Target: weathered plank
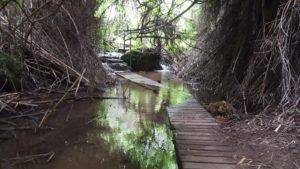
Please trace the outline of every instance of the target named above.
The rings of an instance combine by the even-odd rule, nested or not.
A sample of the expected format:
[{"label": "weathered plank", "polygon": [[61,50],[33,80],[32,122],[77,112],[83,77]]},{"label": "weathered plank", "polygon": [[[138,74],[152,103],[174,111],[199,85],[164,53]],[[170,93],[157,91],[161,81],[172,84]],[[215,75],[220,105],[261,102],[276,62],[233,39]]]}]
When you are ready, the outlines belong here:
[{"label": "weathered plank", "polygon": [[208,112],[203,108],[195,108],[197,107],[193,108],[186,108],[176,107],[172,107],[174,108],[169,108],[167,109],[169,113],[173,113],[171,112],[178,113],[193,113],[204,112],[202,113]]},{"label": "weathered plank", "polygon": [[184,128],[180,129],[174,130],[174,133],[183,132],[199,133],[217,133],[220,132],[216,129],[206,128],[199,128],[201,129],[195,128],[196,129],[190,128]]},{"label": "weathered plank", "polygon": [[227,165],[223,164],[209,163],[202,163],[188,162],[184,162],[183,165],[182,165],[184,169],[235,169],[235,165],[225,164]]},{"label": "weathered plank", "polygon": [[163,87],[163,85],[155,81],[140,75],[132,72],[116,72],[116,74],[134,83],[144,85],[155,87],[159,87],[157,88]]},{"label": "weathered plank", "polygon": [[181,157],[181,160],[184,162],[190,162],[203,163],[207,163],[224,164],[235,164],[235,162],[232,158],[224,157],[206,157],[190,155],[185,155]]},{"label": "weathered plank", "polygon": [[192,109],[186,110],[180,110],[180,108],[176,109],[171,110],[173,109],[168,109],[168,111],[171,115],[171,113],[176,114],[195,114],[199,115],[199,113],[204,114],[210,114],[205,110],[190,110]]},{"label": "weathered plank", "polygon": [[216,136],[191,136],[175,135],[175,139],[180,140],[188,140],[203,141],[216,141],[220,140],[220,138]]},{"label": "weathered plank", "polygon": [[203,131],[199,132],[193,132],[179,131],[176,130],[174,133],[176,136],[182,136],[180,135],[185,136],[213,136],[216,135],[212,132],[201,132]]},{"label": "weathered plank", "polygon": [[199,150],[210,151],[225,152],[232,152],[232,148],[231,148],[227,146],[224,146],[220,145],[222,146],[210,145],[179,145],[177,146],[180,151],[180,149],[187,150]]},{"label": "weathered plank", "polygon": [[203,141],[195,140],[177,140],[176,143],[182,145],[207,145],[222,146],[230,146],[226,143],[224,142],[217,140],[219,141],[211,141],[201,140]]},{"label": "weathered plank", "polygon": [[190,129],[206,129],[217,128],[215,129],[219,128],[218,124],[217,126],[211,125],[203,125],[201,126],[197,125],[199,126],[195,125],[197,126],[189,125],[175,125],[174,128],[175,126],[175,130]]},{"label": "weathered plank", "polygon": [[207,157],[225,157],[232,158],[233,156],[232,152],[218,152],[212,151],[196,150],[181,150],[180,152],[181,156],[188,155],[202,156]]},{"label": "weathered plank", "polygon": [[226,143],[223,137],[220,136],[219,132],[219,125],[216,121],[195,99],[170,107],[167,109],[169,116],[170,121],[174,135],[176,145],[176,149],[183,169],[234,169],[236,162],[233,158],[233,152],[232,147],[227,144]]},{"label": "weathered plank", "polygon": [[199,119],[182,119],[184,120],[177,118],[172,118],[172,122],[175,123],[216,123],[215,119],[210,118],[210,119],[203,118],[201,119],[197,118]]},{"label": "weathered plank", "polygon": [[171,124],[174,126],[184,126],[182,125],[187,126],[218,126],[219,124],[215,122],[189,122],[191,123],[187,122],[175,122]]}]

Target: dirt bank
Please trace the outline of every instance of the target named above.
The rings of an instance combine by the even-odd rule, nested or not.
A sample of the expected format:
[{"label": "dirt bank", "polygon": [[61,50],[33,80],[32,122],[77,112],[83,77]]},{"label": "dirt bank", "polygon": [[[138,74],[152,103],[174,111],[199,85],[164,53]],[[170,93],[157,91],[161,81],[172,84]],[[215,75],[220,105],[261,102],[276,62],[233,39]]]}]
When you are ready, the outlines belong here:
[{"label": "dirt bank", "polygon": [[[274,119],[274,114],[270,113],[262,113],[255,115],[251,115],[251,111],[249,116],[241,115],[241,119],[234,118],[230,119],[222,118],[222,127],[223,135],[233,146],[236,152],[236,157],[240,168],[245,169],[296,169],[300,168],[300,122],[298,118],[290,125],[294,126],[286,131],[284,126],[277,125],[273,123]],[[203,104],[205,104],[222,100],[222,98],[214,95],[211,92],[193,91],[199,101]]]}]

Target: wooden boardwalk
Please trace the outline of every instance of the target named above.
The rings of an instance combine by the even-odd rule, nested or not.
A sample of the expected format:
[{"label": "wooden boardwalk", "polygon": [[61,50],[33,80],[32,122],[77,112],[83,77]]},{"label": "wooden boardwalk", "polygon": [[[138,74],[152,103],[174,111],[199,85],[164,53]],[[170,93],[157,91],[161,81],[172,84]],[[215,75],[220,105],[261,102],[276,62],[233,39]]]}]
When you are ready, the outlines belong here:
[{"label": "wooden boardwalk", "polygon": [[196,100],[192,99],[184,103],[167,108],[172,128],[174,134],[174,138],[177,154],[179,161],[180,167],[184,169],[234,169],[236,163],[233,159],[233,152],[231,147],[225,143],[225,139],[218,135],[219,128],[219,124],[215,120]]},{"label": "wooden boardwalk", "polygon": [[148,78],[142,76],[136,73],[130,72],[116,72],[116,74],[126,79],[127,79],[132,82],[138,84],[145,86],[143,87],[149,86],[158,88],[163,87],[163,85],[155,81]]}]

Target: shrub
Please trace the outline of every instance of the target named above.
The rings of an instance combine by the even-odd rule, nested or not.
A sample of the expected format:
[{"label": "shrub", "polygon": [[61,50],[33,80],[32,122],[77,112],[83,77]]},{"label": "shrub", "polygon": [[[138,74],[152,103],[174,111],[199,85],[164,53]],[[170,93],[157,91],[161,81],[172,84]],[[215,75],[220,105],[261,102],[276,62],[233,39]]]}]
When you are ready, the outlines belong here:
[{"label": "shrub", "polygon": [[155,49],[147,48],[149,49],[138,50],[134,50],[129,52],[124,55],[123,55],[121,59],[129,65],[135,71],[147,71],[160,70],[161,68],[160,62],[161,58],[161,56],[159,52],[158,53]]}]

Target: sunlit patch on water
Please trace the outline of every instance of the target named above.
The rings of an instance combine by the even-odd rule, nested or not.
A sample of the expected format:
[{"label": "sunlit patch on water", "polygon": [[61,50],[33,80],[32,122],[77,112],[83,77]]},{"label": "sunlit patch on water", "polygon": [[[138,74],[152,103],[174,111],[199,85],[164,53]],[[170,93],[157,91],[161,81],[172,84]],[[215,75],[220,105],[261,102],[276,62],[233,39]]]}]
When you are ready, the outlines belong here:
[{"label": "sunlit patch on water", "polygon": [[153,73],[143,74],[154,80],[160,80],[164,86],[156,93],[152,91],[136,85],[130,84],[126,82],[122,82],[105,94],[109,96],[119,96],[123,95],[127,97],[127,100],[106,100],[101,103],[101,108],[98,112],[98,116],[97,125],[108,127],[110,130],[100,133],[99,134],[99,138],[105,141],[110,148],[112,154],[118,152],[125,154],[133,163],[137,163],[141,169],[177,169],[178,167],[175,154],[175,149],[172,140],[172,132],[169,130],[167,117],[164,109],[169,105],[177,104],[183,102],[191,97],[186,87],[181,82],[177,82],[174,80],[168,80],[169,76],[164,73]]}]

